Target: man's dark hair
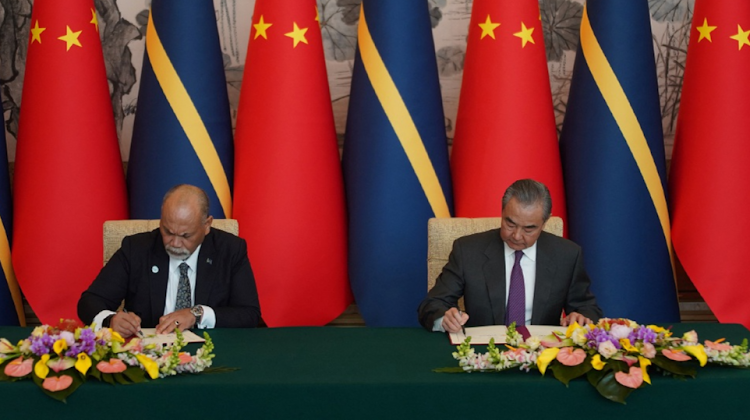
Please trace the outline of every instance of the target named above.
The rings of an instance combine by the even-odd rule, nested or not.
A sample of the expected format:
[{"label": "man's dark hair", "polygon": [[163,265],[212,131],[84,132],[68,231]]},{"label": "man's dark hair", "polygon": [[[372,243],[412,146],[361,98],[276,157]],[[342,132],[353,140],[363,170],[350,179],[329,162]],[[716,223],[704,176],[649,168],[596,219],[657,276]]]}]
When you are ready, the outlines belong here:
[{"label": "man's dark hair", "polygon": [[195,195],[198,200],[199,208],[204,221],[209,215],[209,199],[205,191],[198,187],[192,185],[186,184],[179,184],[169,189],[164,196],[162,202],[162,207],[167,200],[172,194],[178,190],[184,189]]},{"label": "man's dark hair", "polygon": [[507,204],[512,198],[516,198],[521,205],[525,206],[529,206],[541,203],[543,212],[543,221],[546,222],[549,218],[551,214],[552,204],[550,193],[547,187],[543,184],[537,181],[530,179],[522,179],[516,181],[507,188],[502,199],[502,209],[504,210]]}]

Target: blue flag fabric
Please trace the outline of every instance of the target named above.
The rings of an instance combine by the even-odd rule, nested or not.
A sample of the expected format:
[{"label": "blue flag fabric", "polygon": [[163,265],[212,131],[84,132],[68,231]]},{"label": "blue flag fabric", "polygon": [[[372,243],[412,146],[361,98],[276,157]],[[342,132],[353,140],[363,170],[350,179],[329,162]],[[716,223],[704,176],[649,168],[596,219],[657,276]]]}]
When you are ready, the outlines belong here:
[{"label": "blue flag fabric", "polygon": [[130,201],[130,214],[132,219],[159,219],[162,197],[168,189],[177,184],[187,183],[201,187],[207,192],[210,202],[210,213],[216,218],[230,218],[232,205],[233,144],[231,118],[222,56],[213,3],[201,0],[154,0],[151,7],[146,42],[127,178]]},{"label": "blue flag fabric", "polygon": [[582,17],[579,46],[574,68],[566,114],[561,135],[561,152],[567,197],[570,238],[582,246],[587,270],[592,280],[592,289],[606,317],[625,317],[641,322],[679,322],[679,315],[673,270],[669,219],[666,200],[665,158],[656,72],[647,0],[588,0]]},{"label": "blue flag fabric", "polygon": [[418,326],[416,310],[419,303],[427,294],[427,220],[432,217],[450,217],[452,210],[452,197],[444,119],[428,5],[426,1],[383,0],[364,0],[360,10],[358,45],[354,65],[343,158],[343,163],[349,220],[349,276],[356,302],[367,326]]},{"label": "blue flag fabric", "polygon": [[11,260],[12,212],[11,194],[5,134],[4,127],[0,135],[0,262],[2,269],[0,273],[0,326],[12,325],[14,326],[26,326],[20,289],[16,280]]}]

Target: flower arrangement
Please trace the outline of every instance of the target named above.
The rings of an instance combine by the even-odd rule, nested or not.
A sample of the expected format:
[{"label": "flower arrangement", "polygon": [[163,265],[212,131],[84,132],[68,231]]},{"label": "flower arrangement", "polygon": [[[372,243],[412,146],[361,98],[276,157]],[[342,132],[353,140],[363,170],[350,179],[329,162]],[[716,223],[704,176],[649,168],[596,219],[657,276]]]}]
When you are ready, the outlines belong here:
[{"label": "flower arrangement", "polygon": [[28,338],[21,340],[15,345],[0,337],[0,380],[11,381],[31,379],[50,397],[63,401],[88,379],[92,378],[112,384],[124,384],[144,382],[149,378],[154,379],[185,373],[198,373],[210,367],[212,363],[214,346],[208,334],[204,332],[205,344],[193,355],[180,351],[185,344],[182,334],[175,329],[177,340],[170,346],[151,344],[145,345],[140,338],[133,338],[127,341],[111,328],[103,328],[97,331],[92,326],[78,327],[74,321],[62,321],[56,326],[47,325],[36,327]]},{"label": "flower arrangement", "polygon": [[698,343],[697,333],[691,331],[680,337],[674,337],[669,329],[653,325],[640,325],[628,319],[606,319],[584,326],[576,324],[569,326],[565,332],[557,332],[545,337],[530,336],[524,340],[513,324],[508,328],[507,350],[501,352],[491,340],[486,353],[476,353],[470,345],[471,337],[467,338],[452,355],[459,363],[459,367],[435,369],[439,372],[496,372],[517,368],[526,371],[537,369],[543,376],[549,369],[556,378],[567,386],[571,380],[585,375],[601,395],[610,400],[623,403],[632,391],[647,384],[651,384],[649,369],[655,369],[676,377],[696,377],[695,360],[702,367],[708,363],[740,367],[750,367],[750,355],[746,338],[741,345],[731,345],[720,340]]}]

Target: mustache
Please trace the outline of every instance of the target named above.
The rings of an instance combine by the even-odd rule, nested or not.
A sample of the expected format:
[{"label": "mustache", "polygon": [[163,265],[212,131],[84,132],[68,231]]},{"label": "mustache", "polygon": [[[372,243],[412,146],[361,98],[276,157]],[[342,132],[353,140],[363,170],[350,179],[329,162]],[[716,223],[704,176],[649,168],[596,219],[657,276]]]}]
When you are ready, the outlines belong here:
[{"label": "mustache", "polygon": [[183,257],[188,257],[190,254],[187,249],[183,248],[173,247],[169,245],[166,245],[165,248],[166,252],[171,255],[178,258]]}]

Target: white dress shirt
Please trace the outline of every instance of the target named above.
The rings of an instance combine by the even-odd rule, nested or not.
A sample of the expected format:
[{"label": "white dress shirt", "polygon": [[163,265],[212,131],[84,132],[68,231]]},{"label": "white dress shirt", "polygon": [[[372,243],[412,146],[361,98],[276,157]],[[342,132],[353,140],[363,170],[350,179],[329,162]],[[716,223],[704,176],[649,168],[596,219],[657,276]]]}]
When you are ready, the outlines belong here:
[{"label": "white dress shirt", "polygon": [[[533,307],[533,302],[535,283],[536,269],[537,241],[533,245],[523,250],[524,254],[520,262],[524,280],[525,302],[525,321],[526,325],[531,325],[531,319]],[[513,267],[515,263],[515,250],[512,249],[503,241],[505,258],[505,294],[506,300],[505,305],[506,309],[510,285],[510,278]],[[446,332],[442,325],[443,316],[434,321],[432,331]]]}]

